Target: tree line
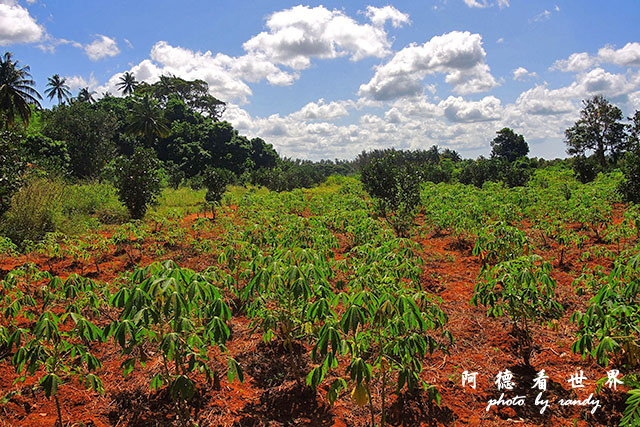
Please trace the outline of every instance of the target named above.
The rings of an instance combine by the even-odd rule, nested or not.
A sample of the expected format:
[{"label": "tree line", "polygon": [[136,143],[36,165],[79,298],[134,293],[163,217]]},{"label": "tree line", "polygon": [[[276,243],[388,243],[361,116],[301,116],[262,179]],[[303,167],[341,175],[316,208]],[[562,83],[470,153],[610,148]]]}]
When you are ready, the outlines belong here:
[{"label": "tree line", "polygon": [[[209,93],[208,84],[201,80],[188,81],[176,76],[164,75],[155,83],[138,82],[131,72],[124,73],[116,86],[123,96],[106,93],[98,100],[89,88],[83,88],[73,97],[65,78],[56,74],[50,77],[44,95],[58,104],[50,109],[43,109],[28,66],[21,65],[8,51],[0,59],[0,208],[0,214],[8,209],[11,197],[28,173],[34,170],[72,180],[97,179],[111,181],[117,188],[132,217],[141,217],[159,192],[161,181],[176,188],[182,185],[207,188],[207,202],[216,203],[230,182],[261,185],[277,192],[316,185],[332,174],[370,174],[376,168],[376,175],[394,175],[394,168],[409,169],[418,181],[447,182],[456,181],[481,187],[486,181],[502,181],[508,186],[525,185],[535,168],[547,166],[548,161],[528,157],[529,147],[524,137],[507,128],[500,129],[491,143],[492,150],[489,158],[464,159],[455,151],[434,146],[426,150],[401,150],[389,149],[364,151],[351,161],[327,160],[316,162],[280,157],[273,147],[262,139],[242,136],[230,123],[220,120],[226,104]],[[626,179],[621,188],[627,200],[638,201],[640,196],[637,184],[640,173],[639,147],[640,112],[636,112],[625,124],[621,110],[600,95],[585,101],[579,119],[565,133],[566,151],[574,157],[566,162],[574,169],[576,177],[583,182],[593,180],[598,173],[620,167],[625,171]]]}]

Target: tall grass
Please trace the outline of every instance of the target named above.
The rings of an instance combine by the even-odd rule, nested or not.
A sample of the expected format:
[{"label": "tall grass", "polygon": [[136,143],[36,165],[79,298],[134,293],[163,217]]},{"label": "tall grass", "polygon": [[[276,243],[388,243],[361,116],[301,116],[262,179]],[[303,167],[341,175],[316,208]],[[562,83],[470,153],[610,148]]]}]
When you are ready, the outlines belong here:
[{"label": "tall grass", "polygon": [[118,199],[115,190],[111,185],[98,183],[66,184],[62,179],[54,178],[33,177],[28,179],[18,192],[12,196],[10,207],[0,222],[0,233],[22,248],[30,241],[34,242],[40,240],[47,232],[60,231],[66,234],[75,234],[103,223],[120,223],[126,221],[128,217],[126,209]]},{"label": "tall grass", "polygon": [[171,216],[182,217],[194,213],[199,212],[205,200],[206,189],[195,190],[188,187],[181,187],[177,189],[169,188],[163,189],[156,205],[152,208],[151,213],[162,216]]}]

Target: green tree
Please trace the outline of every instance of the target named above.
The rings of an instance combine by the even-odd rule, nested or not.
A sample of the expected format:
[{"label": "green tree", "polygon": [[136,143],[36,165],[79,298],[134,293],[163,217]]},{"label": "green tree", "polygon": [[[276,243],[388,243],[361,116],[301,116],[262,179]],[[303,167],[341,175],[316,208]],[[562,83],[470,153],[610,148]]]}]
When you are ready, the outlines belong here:
[{"label": "green tree", "polygon": [[18,148],[20,139],[18,134],[9,130],[0,130],[0,216],[10,207],[12,195],[19,189],[22,182],[22,177],[25,167],[25,163]]},{"label": "green tree", "polygon": [[94,103],[96,99],[92,98],[95,93],[95,91],[91,91],[87,87],[80,89],[77,98],[78,101],[83,102]]},{"label": "green tree", "polygon": [[628,129],[628,149],[631,151],[640,151],[640,110],[637,110],[632,117],[627,118],[631,123],[627,125]]},{"label": "green tree", "polygon": [[491,143],[492,150],[491,155],[492,158],[505,159],[511,162],[525,156],[529,153],[529,147],[523,136],[515,133],[512,129],[506,127],[497,132],[497,135]]},{"label": "green tree", "polygon": [[50,101],[56,96],[59,104],[65,102],[69,102],[71,94],[65,78],[60,77],[58,74],[54,74],[53,76],[48,78],[47,88],[45,91],[45,95],[47,95]]},{"label": "green tree", "polygon": [[192,109],[216,121],[220,120],[221,116],[225,110],[226,104],[213,96],[209,92],[209,86],[205,81],[201,80],[188,81],[175,76],[165,76],[160,77],[159,81],[151,85],[144,83],[137,88],[136,93],[143,95],[149,95],[156,99],[163,106],[174,96],[182,100]]},{"label": "green tree", "polygon": [[365,190],[376,200],[376,207],[394,229],[399,237],[407,237],[407,233],[412,224],[420,202],[420,179],[414,168],[409,165],[399,165],[396,153],[390,153],[383,157],[372,161],[362,171],[361,179]]},{"label": "green tree", "polygon": [[640,150],[636,150],[635,152],[629,152],[625,154],[623,170],[624,179],[619,186],[619,190],[626,201],[640,204]]},{"label": "green tree", "polygon": [[160,162],[152,148],[138,148],[134,150],[133,156],[129,157],[122,156],[115,160],[115,187],[117,188],[120,199],[127,208],[132,218],[137,219],[141,219],[146,212],[149,205],[155,201],[160,193]]},{"label": "green tree", "polygon": [[227,169],[217,168],[210,168],[212,167],[206,169],[203,175],[203,183],[207,190],[205,197],[206,202],[210,204],[213,219],[215,219],[215,204],[220,202],[226,190],[227,186],[233,181],[234,177],[233,173]]},{"label": "green tree", "polygon": [[121,77],[119,82],[116,85],[118,89],[120,89],[125,96],[133,94],[138,84],[137,80],[133,74],[129,72],[125,72]]},{"label": "green tree", "polygon": [[166,123],[161,109],[157,106],[156,102],[147,95],[144,95],[133,107],[127,128],[127,133],[134,135],[139,135],[143,137],[148,147],[152,146],[156,137],[165,137],[169,135],[170,130]]},{"label": "green tree", "polygon": [[26,128],[27,127],[31,116],[31,104],[37,108],[41,108],[39,101],[42,97],[33,87],[36,83],[31,78],[29,66],[20,67],[17,61],[12,61],[12,53],[6,52],[0,60],[0,114],[4,115],[5,129],[14,127],[15,116],[18,115]]},{"label": "green tree", "polygon": [[622,112],[619,108],[611,104],[600,94],[583,102],[584,107],[580,113],[580,119],[570,128],[565,131],[565,142],[568,146],[567,153],[573,155],[584,155],[587,150],[593,150],[601,167],[606,168],[607,164],[606,155],[611,154],[614,158],[623,153],[627,145],[627,141],[625,137],[625,125],[619,121],[623,118]]},{"label": "green tree", "polygon": [[98,176],[105,165],[117,154],[115,145],[113,141],[117,127],[116,117],[111,113],[84,102],[77,102],[69,105],[56,106],[51,110],[43,110],[43,124],[42,134],[56,141],[65,141],[70,159],[71,173],[75,176],[81,178]]}]

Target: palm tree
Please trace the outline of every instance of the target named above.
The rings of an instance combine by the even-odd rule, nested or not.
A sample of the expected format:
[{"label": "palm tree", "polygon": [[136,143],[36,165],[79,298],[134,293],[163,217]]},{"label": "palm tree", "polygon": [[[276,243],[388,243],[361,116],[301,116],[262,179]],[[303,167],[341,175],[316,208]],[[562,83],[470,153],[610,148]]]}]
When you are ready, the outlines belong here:
[{"label": "palm tree", "polygon": [[86,102],[91,103],[95,102],[95,99],[93,98],[93,94],[95,94],[95,91],[89,91],[88,87],[87,87],[80,89],[79,94],[78,92],[77,100],[81,102]]},{"label": "palm tree", "polygon": [[57,74],[52,75],[54,76],[48,78],[47,89],[45,93],[51,101],[56,96],[58,100],[58,105],[66,101],[68,102],[71,95],[68,85],[66,83],[66,79],[61,77]]},{"label": "palm tree", "polygon": [[151,146],[155,137],[167,137],[170,131],[163,116],[162,111],[157,105],[155,101],[150,98],[148,94],[137,101],[132,111],[126,131],[130,134],[135,135],[140,135],[145,138],[147,146]]},{"label": "palm tree", "polygon": [[134,93],[135,89],[138,85],[138,83],[134,75],[130,72],[126,72],[121,76],[120,81],[117,86],[122,92],[124,96],[131,95]]},{"label": "palm tree", "polygon": [[30,105],[34,105],[38,108],[41,108],[39,101],[43,97],[32,87],[36,84],[31,78],[29,66],[20,67],[17,61],[12,61],[12,53],[6,52],[3,57],[0,57],[0,113],[5,114],[5,125],[6,129],[14,126],[15,116],[18,114],[27,128],[31,114],[31,110]]}]

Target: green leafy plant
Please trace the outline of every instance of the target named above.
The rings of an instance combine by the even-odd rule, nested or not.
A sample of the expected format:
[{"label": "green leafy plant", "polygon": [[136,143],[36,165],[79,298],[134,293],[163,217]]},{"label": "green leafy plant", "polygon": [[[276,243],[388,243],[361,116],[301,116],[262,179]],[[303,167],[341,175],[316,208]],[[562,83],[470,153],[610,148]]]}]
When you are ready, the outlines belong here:
[{"label": "green leafy plant", "polygon": [[102,331],[92,323],[76,313],[65,313],[59,316],[51,311],[43,311],[32,330],[18,328],[9,338],[8,343],[10,348],[16,346],[12,361],[17,373],[21,375],[18,379],[23,381],[29,376],[38,376],[40,385],[48,398],[53,397],[55,401],[58,417],[58,423],[60,427],[64,426],[58,391],[68,377],[73,376],[79,377],[87,389],[103,392],[103,386],[101,380],[93,373],[101,369],[101,363],[90,351],[85,342],[94,342],[102,340]]},{"label": "green leafy plant", "polygon": [[508,225],[504,222],[497,222],[481,229],[473,249],[472,253],[480,258],[483,270],[501,262],[511,260],[528,253],[528,241],[524,233],[515,227]]},{"label": "green leafy plant", "polygon": [[363,169],[361,177],[364,188],[376,201],[376,208],[389,223],[400,237],[406,237],[408,232],[412,225],[420,202],[420,178],[416,170],[409,165],[401,165],[395,155],[390,154],[382,158],[373,160]]},{"label": "green leafy plant", "polygon": [[548,262],[541,262],[540,256],[532,255],[518,258],[500,263],[481,274],[481,281],[475,286],[471,304],[475,306],[482,305],[486,307],[488,316],[499,317],[506,315],[510,317],[513,324],[514,334],[518,341],[519,352],[526,365],[529,365],[532,349],[531,324],[540,324],[560,317],[564,311],[562,305],[554,299],[556,283],[550,274],[552,267]]},{"label": "green leafy plant", "polygon": [[[227,324],[231,314],[230,310],[219,290],[203,275],[180,267],[172,261],[155,263],[143,269],[138,269],[131,275],[131,287],[123,286],[110,300],[114,306],[121,309],[120,318],[105,328],[105,335],[111,336],[122,349],[122,355],[127,357],[122,364],[124,376],[135,368],[136,361],[143,363],[147,360],[146,345],[156,346],[162,358],[162,371],[154,375],[150,382],[150,388],[156,391],[167,385],[181,425],[188,426],[192,419],[189,404],[196,391],[196,384],[193,377],[196,373],[203,373],[216,387],[219,383],[219,374],[210,366],[209,351],[210,346],[217,346],[222,353],[226,353],[225,344],[231,334]],[[228,376],[230,383],[235,377],[243,382],[243,374],[237,362],[228,357]]]},{"label": "green leafy plant", "polygon": [[233,182],[234,176],[232,172],[226,169],[220,168],[208,168],[204,171],[202,179],[203,185],[208,189],[205,195],[205,199],[209,206],[214,220],[215,218],[215,205],[220,203],[228,185]]},{"label": "green leafy plant", "polygon": [[115,160],[114,169],[114,184],[118,191],[119,198],[127,208],[131,217],[135,219],[139,219],[143,217],[147,210],[149,205],[155,201],[160,193],[160,177],[159,173],[160,165],[155,153],[152,149],[136,148],[131,157],[127,157],[121,156]]}]

